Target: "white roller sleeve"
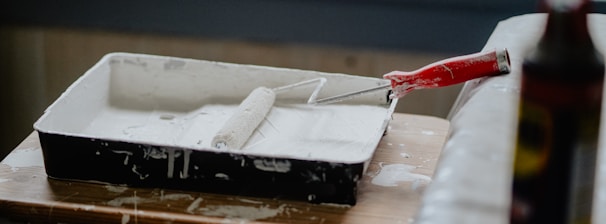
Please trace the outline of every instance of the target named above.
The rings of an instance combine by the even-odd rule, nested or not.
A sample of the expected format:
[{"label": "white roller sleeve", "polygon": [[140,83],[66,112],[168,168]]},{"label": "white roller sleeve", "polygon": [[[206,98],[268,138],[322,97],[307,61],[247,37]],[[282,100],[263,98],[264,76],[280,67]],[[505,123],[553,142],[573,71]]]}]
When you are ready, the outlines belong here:
[{"label": "white roller sleeve", "polygon": [[226,122],[220,130],[216,134],[212,141],[212,146],[223,149],[240,149],[246,142],[271,109],[275,100],[275,94],[273,90],[263,87],[259,87],[252,91],[242,102],[231,117]]}]

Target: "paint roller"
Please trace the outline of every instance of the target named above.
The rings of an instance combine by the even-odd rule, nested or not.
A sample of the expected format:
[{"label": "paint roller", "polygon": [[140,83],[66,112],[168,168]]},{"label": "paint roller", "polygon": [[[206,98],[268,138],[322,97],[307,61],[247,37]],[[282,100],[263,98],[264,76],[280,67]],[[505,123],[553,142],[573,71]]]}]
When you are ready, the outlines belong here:
[{"label": "paint roller", "polygon": [[259,87],[253,90],[241,103],[236,110],[217,133],[210,144],[220,149],[239,149],[243,146],[254,131],[265,118],[273,106],[277,93],[285,92],[295,88],[312,84],[317,83],[315,88],[312,93],[307,102],[309,104],[313,104],[316,100],[318,93],[326,82],[326,78],[317,78],[300,82],[293,84],[270,89],[266,87]]},{"label": "paint roller", "polygon": [[272,107],[276,96],[275,92],[265,87],[258,87],[251,92],[241,103],[233,114],[219,131],[213,139],[211,144],[220,149],[233,149],[242,147],[249,137],[257,127],[264,119]]},{"label": "paint roller", "polygon": [[254,131],[265,118],[273,106],[277,93],[287,91],[300,86],[318,83],[307,102],[309,104],[329,104],[353,98],[357,96],[376,91],[388,89],[392,91],[391,98],[399,98],[416,89],[434,88],[452,85],[481,77],[505,74],[510,73],[510,60],[506,49],[495,50],[450,58],[433,63],[411,72],[394,71],[382,76],[391,81],[389,84],[317,100],[317,95],[327,80],[323,78],[313,79],[285,86],[272,89],[261,87],[256,88],[244,99],[235,112],[227,121],[212,140],[211,145],[221,149],[240,149],[248,140]]}]

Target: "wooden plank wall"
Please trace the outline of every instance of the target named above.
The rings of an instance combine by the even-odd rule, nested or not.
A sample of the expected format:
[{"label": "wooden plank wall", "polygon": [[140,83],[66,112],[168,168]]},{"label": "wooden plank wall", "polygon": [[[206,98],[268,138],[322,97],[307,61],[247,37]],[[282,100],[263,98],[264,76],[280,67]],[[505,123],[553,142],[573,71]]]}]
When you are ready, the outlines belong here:
[{"label": "wooden plank wall", "polygon": [[[94,30],[36,27],[18,27],[0,27],[0,118],[0,158],[2,158],[32,131],[32,124],[42,113],[44,109],[58,97],[66,88],[104,55],[111,52],[129,52],[171,56],[238,63],[263,65],[378,77],[393,70],[411,71],[430,63],[453,55],[366,49],[352,49],[330,46],[261,42],[241,40],[227,40],[155,35],[136,33],[123,33]],[[446,117],[461,87],[457,85],[440,89],[415,91],[399,101],[397,112],[401,112]]]}]

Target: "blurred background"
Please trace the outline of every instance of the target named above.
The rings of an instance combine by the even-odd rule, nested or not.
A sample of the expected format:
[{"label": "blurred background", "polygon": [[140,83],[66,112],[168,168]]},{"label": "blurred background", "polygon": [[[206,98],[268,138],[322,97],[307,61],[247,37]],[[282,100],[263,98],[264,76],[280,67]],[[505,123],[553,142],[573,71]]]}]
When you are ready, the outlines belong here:
[{"label": "blurred background", "polygon": [[[108,52],[130,52],[249,64],[283,67],[377,77],[394,70],[411,71],[429,63],[449,57],[480,51],[498,22],[509,17],[536,11],[536,1],[482,0],[228,0],[213,1],[191,0],[136,0],[124,1],[108,0],[100,1],[58,0],[54,1],[32,0],[0,2],[0,158],[4,157],[22,140],[33,131],[32,125],[48,106],[73,82]],[[461,85],[439,89],[415,91],[400,101],[397,111],[401,112],[446,117],[461,87]]]}]

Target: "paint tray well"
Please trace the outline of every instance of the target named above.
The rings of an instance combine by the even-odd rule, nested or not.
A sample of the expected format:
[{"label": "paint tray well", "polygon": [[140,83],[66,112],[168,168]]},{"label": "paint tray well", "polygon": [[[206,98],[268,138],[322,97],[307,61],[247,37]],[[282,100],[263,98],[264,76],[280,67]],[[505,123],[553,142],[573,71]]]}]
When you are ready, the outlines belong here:
[{"label": "paint tray well", "polygon": [[241,102],[252,90],[260,86],[272,88],[323,77],[328,81],[319,93],[320,98],[385,84],[384,79],[300,70],[205,61],[170,57],[123,53],[112,53],[105,56],[67,89],[45,112],[34,125],[40,137],[47,175],[52,178],[142,187],[167,188],[205,192],[301,200],[317,203],[355,204],[357,184],[364,172],[388,124],[396,102],[389,100],[387,91],[361,96],[351,100],[331,105],[307,105],[306,101],[315,87],[305,87],[278,94],[274,106],[244,146],[238,150],[223,150],[210,146],[212,138]]}]

